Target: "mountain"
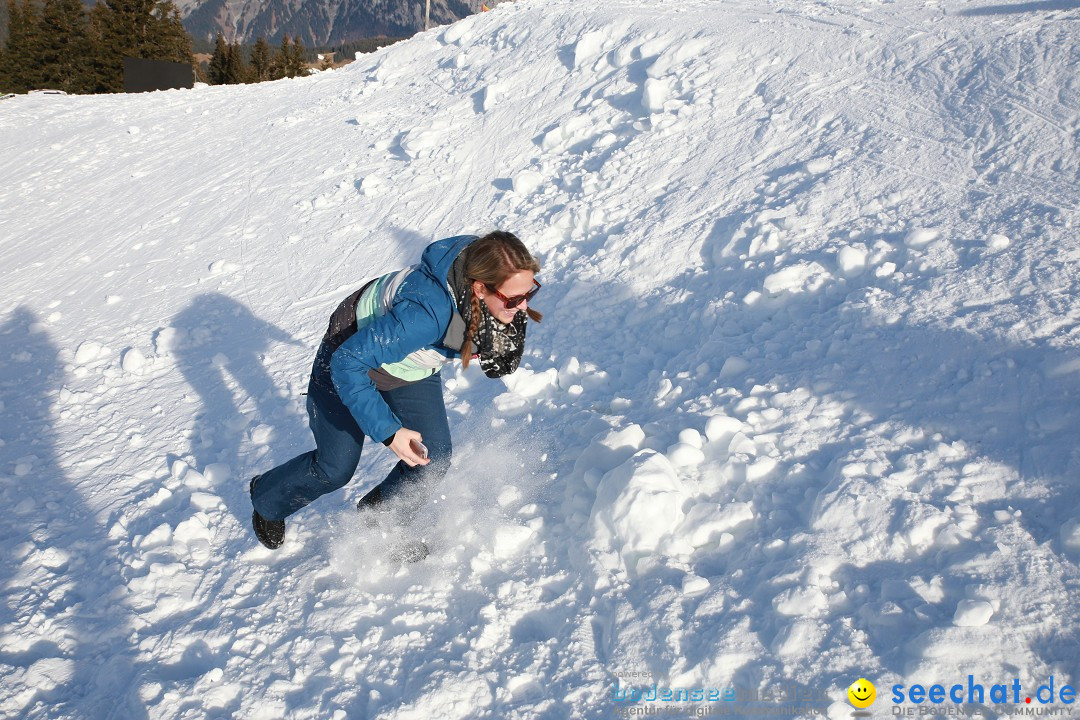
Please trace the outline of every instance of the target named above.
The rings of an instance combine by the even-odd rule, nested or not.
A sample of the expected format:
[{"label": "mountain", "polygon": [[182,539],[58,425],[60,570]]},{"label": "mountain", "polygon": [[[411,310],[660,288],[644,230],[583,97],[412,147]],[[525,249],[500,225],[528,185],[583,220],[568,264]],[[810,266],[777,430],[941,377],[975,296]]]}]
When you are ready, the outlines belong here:
[{"label": "mountain", "polygon": [[[284,34],[300,38],[307,47],[335,45],[369,37],[383,36],[404,37],[424,29],[425,5],[422,0],[191,0],[178,3],[186,28],[197,39],[213,39],[220,30],[229,41],[249,43],[263,36],[272,43],[278,43]],[[432,25],[447,24],[474,13],[471,0],[431,0],[430,21]]]}]

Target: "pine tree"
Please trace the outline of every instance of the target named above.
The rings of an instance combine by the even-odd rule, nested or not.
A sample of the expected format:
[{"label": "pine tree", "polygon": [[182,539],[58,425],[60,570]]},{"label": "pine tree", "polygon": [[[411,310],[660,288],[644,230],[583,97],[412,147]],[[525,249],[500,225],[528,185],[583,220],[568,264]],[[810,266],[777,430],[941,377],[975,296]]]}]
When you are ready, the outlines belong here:
[{"label": "pine tree", "polygon": [[227,83],[228,59],[228,46],[225,41],[223,35],[219,32],[216,37],[215,48],[208,65],[208,78],[211,84],[218,85]]},{"label": "pine tree", "polygon": [[40,57],[40,41],[41,19],[39,13],[29,0],[23,0],[18,4],[13,0],[8,0],[9,23],[7,41],[0,56],[0,91],[22,93],[40,86],[42,79]]},{"label": "pine tree", "polygon": [[270,79],[270,70],[272,61],[270,48],[264,36],[260,36],[256,42],[252,51],[251,60],[251,71],[252,77],[255,82],[261,82]]},{"label": "pine tree", "polygon": [[245,61],[243,51],[239,43],[235,42],[229,46],[227,54],[226,73],[226,82],[230,84],[238,84],[248,82],[249,71]]},{"label": "pine tree", "polygon": [[194,61],[191,36],[187,32],[182,22],[179,10],[172,0],[157,3],[157,13],[161,20],[158,29],[159,37],[156,56],[148,59],[166,60],[176,62],[186,63],[194,65]]},{"label": "pine tree", "polygon": [[307,75],[306,60],[306,50],[299,37],[294,37],[291,53],[289,60],[289,77],[303,76]]},{"label": "pine tree", "polygon": [[41,77],[41,87],[63,90],[70,93],[84,93],[92,90],[90,72],[93,50],[89,34],[88,17],[80,0],[46,0],[42,14],[39,58]]},{"label": "pine tree", "polygon": [[271,63],[270,72],[270,79],[280,79],[288,76],[289,67],[289,61],[292,51],[290,38],[284,34],[279,50],[275,53]]},{"label": "pine tree", "polygon": [[99,91],[117,92],[123,89],[123,57],[183,62],[194,65],[194,59],[191,53],[191,39],[182,26],[178,10],[171,0],[100,0],[91,11],[91,34],[95,43],[95,82]]}]

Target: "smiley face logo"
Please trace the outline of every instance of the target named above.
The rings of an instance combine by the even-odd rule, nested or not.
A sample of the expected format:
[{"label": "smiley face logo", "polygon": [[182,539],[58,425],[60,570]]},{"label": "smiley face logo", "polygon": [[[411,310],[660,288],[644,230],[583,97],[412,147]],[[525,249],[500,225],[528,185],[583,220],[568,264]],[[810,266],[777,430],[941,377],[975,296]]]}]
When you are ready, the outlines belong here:
[{"label": "smiley face logo", "polygon": [[854,707],[861,709],[866,708],[873,704],[876,698],[876,689],[874,685],[865,679],[861,678],[851,685],[848,690],[848,696],[849,700]]}]

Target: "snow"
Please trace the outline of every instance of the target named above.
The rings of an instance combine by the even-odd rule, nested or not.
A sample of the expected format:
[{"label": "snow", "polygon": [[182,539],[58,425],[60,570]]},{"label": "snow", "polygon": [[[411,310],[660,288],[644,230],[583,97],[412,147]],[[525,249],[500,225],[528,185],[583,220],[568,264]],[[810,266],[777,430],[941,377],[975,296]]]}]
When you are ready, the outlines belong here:
[{"label": "snow", "polygon": [[[963,682],[1076,683],[1080,520],[1074,499],[1080,330],[1077,321],[1080,96],[1077,11],[1070,3],[784,1],[523,0],[420,35],[315,77],[133,96],[16,96],[0,107],[0,502],[0,679],[0,716],[36,718],[604,718],[628,709],[612,695],[616,685],[763,689],[789,683],[823,692],[830,717],[848,717],[847,687],[864,676],[879,688],[874,713],[889,712],[889,686]],[[414,526],[404,532],[355,510],[355,502],[391,465],[385,448],[368,447],[353,484],[289,519],[285,547],[269,552],[252,537],[247,479],[310,448],[303,397],[312,358],[333,308],[365,279],[412,263],[432,239],[496,228],[518,232],[542,261],[541,325],[532,325],[521,369],[500,383],[456,366],[444,371],[455,463]],[[401,568],[387,558],[403,534],[423,537],[435,551],[423,562]]]},{"label": "snow", "polygon": [[972,627],[983,626],[990,620],[994,613],[994,608],[989,602],[977,600],[966,600],[959,601],[953,620],[954,624],[961,627]]}]

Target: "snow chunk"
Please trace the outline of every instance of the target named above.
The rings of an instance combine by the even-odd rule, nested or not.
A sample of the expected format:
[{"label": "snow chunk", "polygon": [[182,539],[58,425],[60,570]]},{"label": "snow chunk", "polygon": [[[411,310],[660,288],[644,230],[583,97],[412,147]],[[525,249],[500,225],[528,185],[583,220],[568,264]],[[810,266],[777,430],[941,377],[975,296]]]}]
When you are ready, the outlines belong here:
[{"label": "snow chunk", "polygon": [[505,91],[497,84],[494,84],[486,86],[482,92],[482,107],[485,112],[489,111],[503,98]]},{"label": "snow chunk", "polygon": [[512,178],[512,184],[514,192],[520,195],[528,195],[532,193],[543,184],[544,178],[539,172],[527,169],[519,172]]},{"label": "snow chunk", "polygon": [[191,493],[189,500],[192,507],[200,511],[212,510],[217,508],[222,507],[223,503],[221,498],[217,495],[210,493],[196,491]]},{"label": "snow chunk", "polygon": [[204,476],[200,473],[194,470],[190,470],[183,476],[183,482],[185,486],[189,488],[204,489],[208,488],[209,484]]},{"label": "snow chunk", "polygon": [[683,519],[682,505],[684,498],[676,472],[667,458],[651,450],[642,450],[603,477],[599,485],[590,520],[594,537],[602,546],[609,545],[619,552],[627,568],[632,568],[635,555],[656,552],[663,541]]},{"label": "snow chunk", "polygon": [[26,456],[18,459],[15,464],[13,473],[17,477],[24,477],[30,474],[37,459],[37,456]]},{"label": "snow chunk", "polygon": [[55,572],[60,571],[67,567],[70,560],[70,555],[61,549],[50,547],[42,550],[34,554],[32,558],[35,564],[39,565]]},{"label": "snow chunk", "polygon": [[757,460],[746,468],[746,480],[750,482],[757,481],[766,478],[775,470],[779,463],[776,459],[770,457],[766,457]]},{"label": "snow chunk", "polygon": [[580,115],[570,118],[566,123],[546,132],[541,141],[541,147],[546,151],[559,151],[564,150],[569,146],[590,139],[594,130],[594,123],[587,115]]},{"label": "snow chunk", "polygon": [[897,269],[896,263],[891,262],[884,262],[875,271],[875,276],[879,278],[889,277],[895,273]]},{"label": "snow chunk", "polygon": [[407,132],[400,142],[400,147],[412,160],[428,154],[443,143],[444,136],[450,125],[448,120],[436,118]]},{"label": "snow chunk", "polygon": [[670,48],[673,42],[672,38],[663,36],[659,36],[648,40],[641,44],[638,51],[641,58],[652,58],[657,57]]},{"label": "snow chunk", "polygon": [[[428,688],[410,704],[398,707],[392,713],[383,716],[395,720],[425,720],[436,717],[442,720],[464,720],[488,714],[482,709],[492,706],[495,701],[495,694],[489,681],[469,669],[456,673],[445,672],[438,680],[438,686]],[[277,717],[281,717],[290,714],[282,711]]]},{"label": "snow chunk", "polygon": [[442,34],[441,38],[444,43],[449,44],[463,45],[472,38],[474,22],[469,19],[464,19],[448,26]]},{"label": "snow chunk", "polygon": [[703,441],[700,433],[696,430],[692,428],[683,429],[679,434],[679,442],[687,444],[699,449],[703,448]]},{"label": "snow chunk", "polygon": [[905,237],[904,241],[905,245],[911,248],[922,248],[940,238],[941,234],[938,230],[932,229],[912,229]]},{"label": "snow chunk", "polygon": [[[521,414],[525,412],[529,409],[529,403],[527,398],[526,398],[511,392],[499,394],[493,401],[493,405],[500,416],[509,416]],[[501,422],[500,418],[494,418],[492,423]],[[497,424],[493,424],[493,427],[501,427]]]},{"label": "snow chunk", "polygon": [[836,702],[829,705],[826,711],[826,717],[830,720],[847,720],[851,717],[852,707],[848,702]]},{"label": "snow chunk", "polygon": [[136,374],[140,373],[143,369],[146,363],[146,359],[142,352],[135,348],[128,348],[122,353],[121,360],[121,368],[125,373]]},{"label": "snow chunk", "polygon": [[103,348],[102,344],[94,341],[85,341],[79,345],[75,353],[74,362],[77,364],[85,364],[97,359],[102,354]]},{"label": "snow chunk", "polygon": [[360,190],[365,196],[372,197],[378,196],[382,193],[385,183],[381,176],[373,174],[364,177],[360,183]]},{"label": "snow chunk", "polygon": [[825,629],[820,621],[803,619],[797,619],[784,631],[779,634],[775,647],[775,652],[782,656],[791,656],[804,655],[816,648],[820,645],[826,634]]},{"label": "snow chunk", "polygon": [[574,54],[574,64],[575,68],[580,68],[588,61],[601,53],[604,43],[607,39],[607,34],[601,31],[592,31],[584,34],[574,46],[573,50]]},{"label": "snow chunk", "polygon": [[222,463],[213,463],[206,466],[202,473],[208,482],[213,485],[219,485],[227,481],[231,476],[231,469],[229,465]]},{"label": "snow chunk", "polygon": [[1011,244],[1011,239],[1005,235],[997,234],[993,234],[987,241],[988,248],[993,251],[1000,251],[1008,248]]},{"label": "snow chunk", "polygon": [[637,46],[632,42],[628,42],[618,47],[617,47],[611,55],[611,62],[614,67],[621,68],[628,66],[635,58],[635,53]]},{"label": "snow chunk", "polygon": [[679,442],[669,447],[666,454],[670,462],[677,467],[693,467],[701,464],[705,459],[704,454],[700,448],[688,443]]},{"label": "snow chunk", "polygon": [[559,387],[566,389],[575,384],[577,379],[582,375],[582,369],[580,361],[575,357],[570,357],[558,371],[558,381]]},{"label": "snow chunk", "polygon": [[823,156],[825,157],[815,158],[806,162],[805,167],[806,171],[813,175],[821,174],[831,169],[833,164],[833,159],[829,156]]},{"label": "snow chunk", "polygon": [[840,272],[846,276],[851,277],[861,274],[866,269],[868,251],[864,248],[846,246],[840,250],[837,256],[837,265]]},{"label": "snow chunk", "polygon": [[758,453],[757,445],[746,434],[739,432],[732,437],[726,452],[732,455],[740,454],[756,457]]},{"label": "snow chunk", "polygon": [[[1067,521],[1063,526],[1061,532],[1061,537],[1063,545],[1069,550],[1075,553],[1080,552],[1080,521],[1074,520]],[[1005,522],[1012,519],[1012,515],[1004,511],[998,511],[996,518],[999,522]]]},{"label": "snow chunk", "polygon": [[993,606],[988,602],[980,600],[964,600],[959,601],[953,619],[954,625],[961,627],[975,627],[987,624],[994,613]]},{"label": "snow chunk", "polygon": [[257,445],[268,445],[275,439],[275,432],[273,427],[265,424],[260,424],[251,430],[251,441]]},{"label": "snow chunk", "polygon": [[168,523],[162,523],[144,537],[138,540],[137,545],[141,551],[172,544],[172,529]]},{"label": "snow chunk", "polygon": [[212,538],[212,534],[209,528],[209,521],[204,513],[198,513],[193,516],[179,523],[173,532],[173,540],[180,543],[190,546],[199,541],[204,541],[209,542]]},{"label": "snow chunk", "polygon": [[188,336],[186,331],[182,328],[166,327],[156,331],[153,341],[155,352],[159,355],[163,355],[168,354],[180,349],[185,346]]},{"label": "snow chunk", "polygon": [[190,466],[185,461],[177,459],[170,464],[170,473],[173,479],[178,480],[182,480],[184,476],[190,471]]},{"label": "snow chunk", "polygon": [[755,519],[755,515],[750,503],[738,502],[725,505],[709,502],[699,502],[688,512],[676,532],[678,538],[687,542],[694,548],[699,548],[719,540],[723,535],[736,530]]},{"label": "snow chunk", "polygon": [[632,424],[625,428],[617,430],[613,429],[598,437],[581,454],[575,462],[575,471],[583,474],[586,470],[596,470],[602,473],[609,471],[620,465],[642,448],[647,437],[640,426]]},{"label": "snow chunk", "polygon": [[503,559],[510,558],[518,554],[534,535],[532,528],[522,525],[501,525],[495,531],[493,543],[493,554],[497,557]]},{"label": "snow chunk", "polygon": [[705,433],[710,443],[716,443],[722,445],[729,443],[734,436],[742,431],[743,427],[743,423],[738,419],[723,415],[716,415],[709,418],[706,425]]},{"label": "snow chunk", "polygon": [[552,388],[557,384],[558,372],[554,367],[539,373],[526,368],[519,367],[517,371],[501,378],[508,390],[518,395],[526,397],[534,397]]},{"label": "snow chunk", "polygon": [[790,588],[777,595],[773,601],[774,609],[780,614],[790,616],[818,616],[824,613],[828,608],[828,599],[821,590],[815,587],[807,588]]},{"label": "snow chunk", "polygon": [[768,276],[764,282],[764,291],[771,295],[778,295],[784,293],[796,293],[819,290],[831,276],[826,269],[816,262],[802,262],[782,269]]},{"label": "snow chunk", "polygon": [[236,272],[241,267],[235,263],[222,259],[211,263],[208,268],[209,272],[213,275],[218,275]]},{"label": "snow chunk", "polygon": [[682,590],[683,594],[688,595],[704,592],[710,588],[711,584],[708,579],[693,574],[689,574],[683,578],[682,585]]},{"label": "snow chunk", "polygon": [[149,682],[139,686],[138,694],[141,701],[148,704],[158,699],[162,693],[162,687],[160,683],[154,682]]},{"label": "snow chunk", "polygon": [[26,685],[33,688],[37,691],[47,693],[51,692],[61,685],[66,685],[73,679],[76,668],[76,662],[63,658],[52,657],[38,660],[29,667],[23,680]]},{"label": "snow chunk", "polygon": [[645,109],[653,114],[664,111],[664,104],[668,99],[671,93],[671,87],[667,80],[650,78],[645,81],[642,99],[642,104]]},{"label": "snow chunk", "polygon": [[946,525],[949,519],[948,515],[935,508],[921,508],[911,510],[905,524],[907,528],[907,539],[911,546],[919,550],[924,550],[933,544],[939,529]]},{"label": "snow chunk", "polygon": [[750,364],[744,359],[740,357],[730,357],[725,360],[718,377],[723,378],[733,377],[741,374],[745,372],[750,368]]},{"label": "snow chunk", "polygon": [[507,509],[512,506],[519,505],[524,501],[524,496],[521,490],[517,487],[508,485],[501,490],[496,500],[501,508]]}]

